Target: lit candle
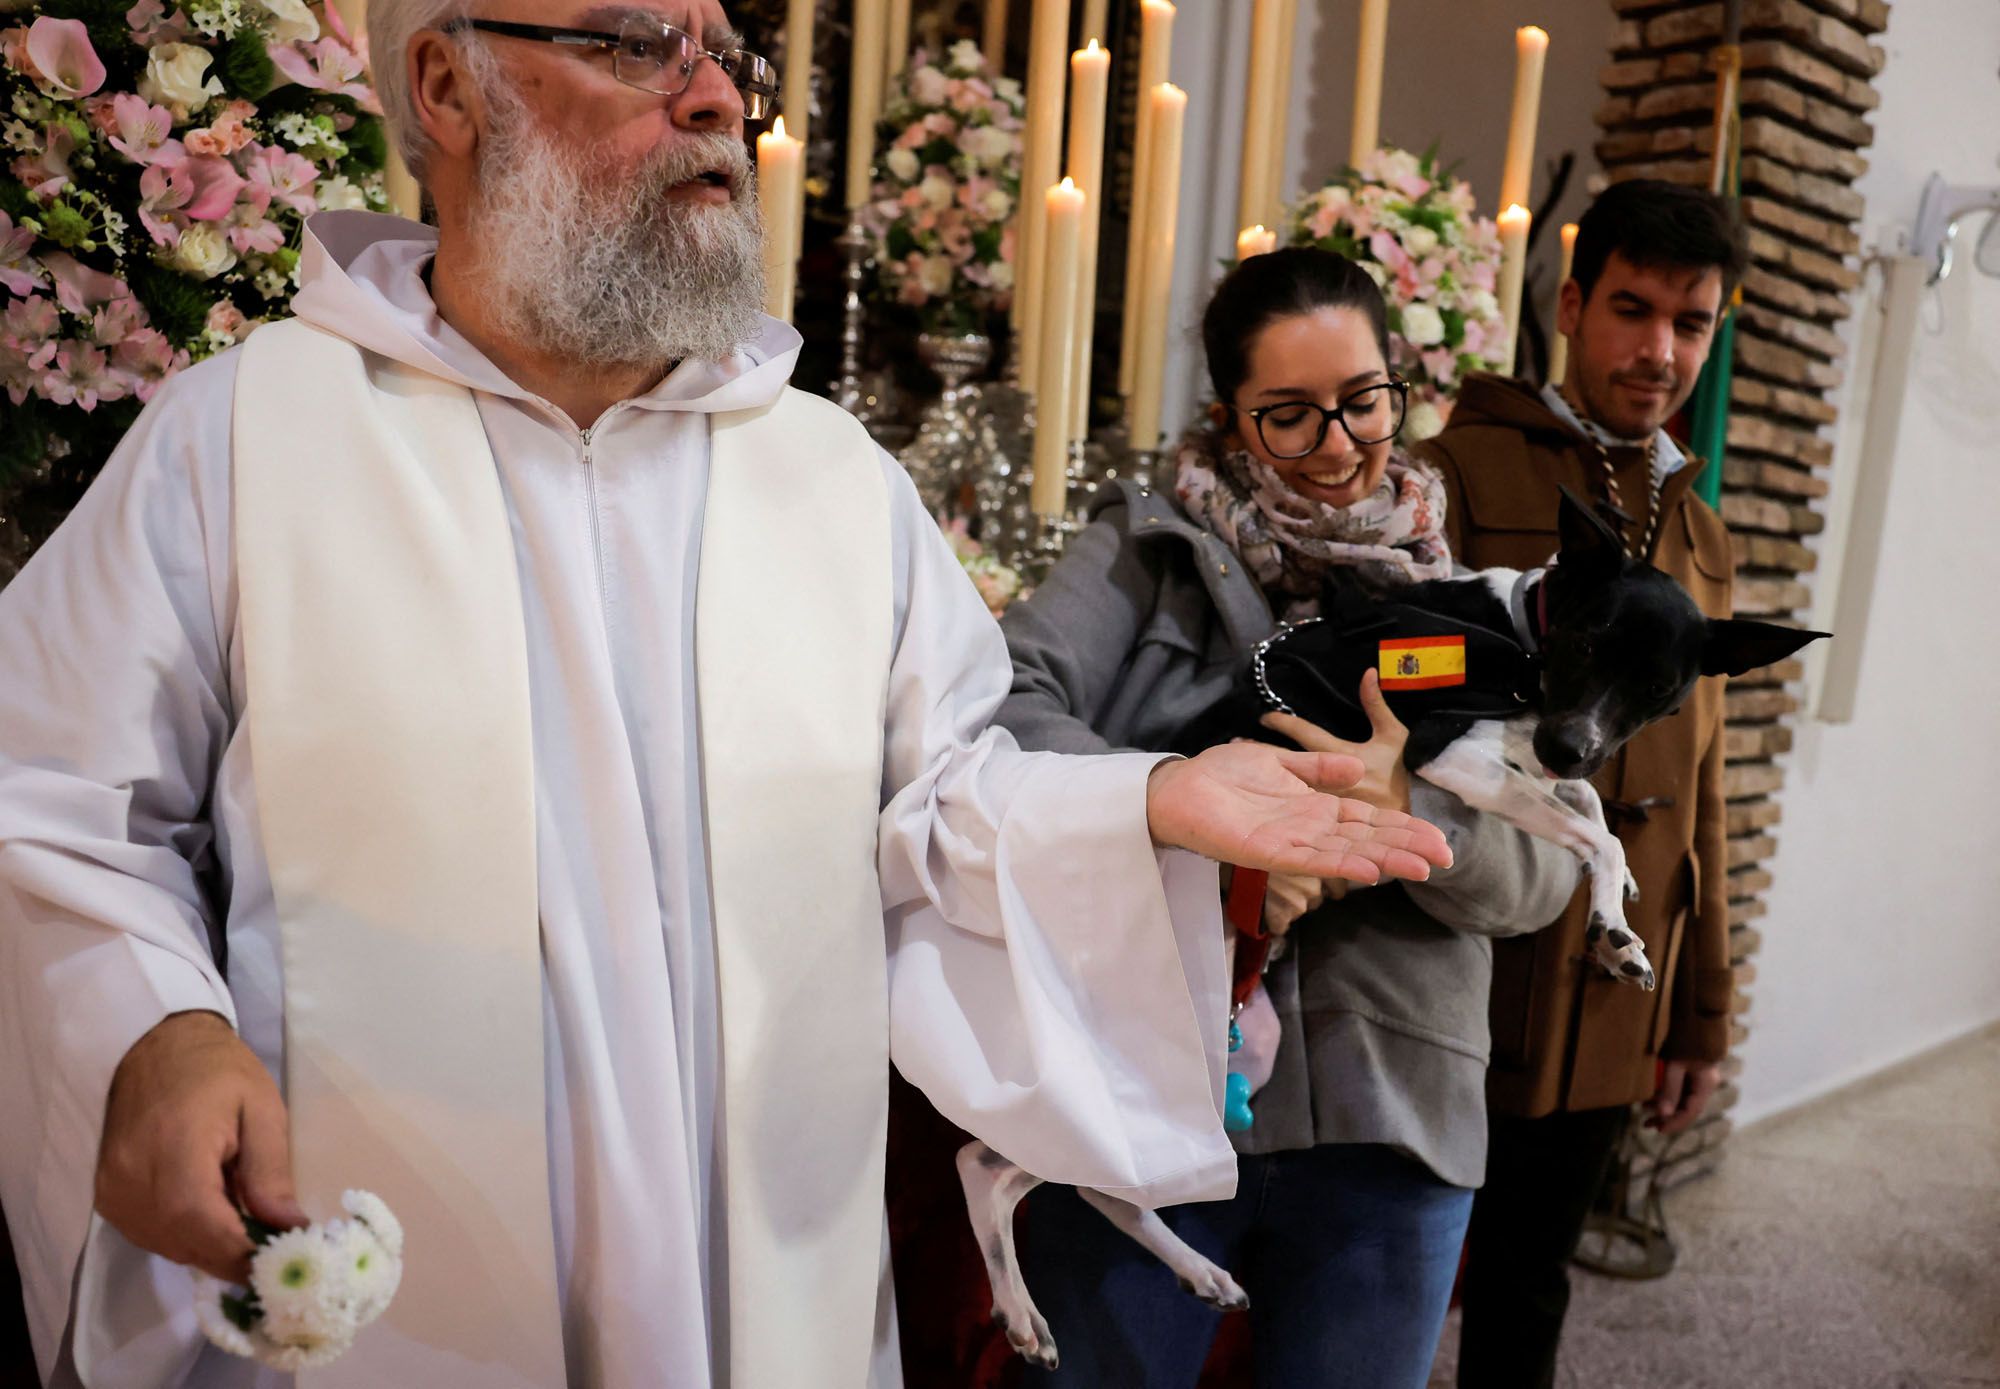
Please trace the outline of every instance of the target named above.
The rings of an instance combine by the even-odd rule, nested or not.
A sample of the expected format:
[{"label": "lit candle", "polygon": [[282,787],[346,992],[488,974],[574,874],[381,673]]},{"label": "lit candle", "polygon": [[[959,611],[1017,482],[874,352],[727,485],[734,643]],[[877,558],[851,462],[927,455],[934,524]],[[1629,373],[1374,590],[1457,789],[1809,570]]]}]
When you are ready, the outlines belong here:
[{"label": "lit candle", "polygon": [[1144,0],[1141,9],[1141,37],[1132,194],[1129,223],[1126,278],[1121,335],[1119,391],[1129,399],[1136,379],[1139,305],[1144,292],[1143,217],[1149,204],[1150,148],[1153,126],[1150,114],[1151,92],[1167,81],[1175,7],[1169,0]]},{"label": "lit candle", "polygon": [[1289,112],[1297,28],[1298,0],[1281,0],[1280,29],[1281,43],[1270,101],[1273,113],[1274,139],[1274,158],[1266,191],[1266,216],[1268,225],[1279,225],[1283,219],[1283,205],[1286,192],[1284,177],[1287,164]]},{"label": "lit candle", "polygon": [[1103,184],[1103,160],[1110,54],[1092,37],[1085,48],[1072,53],[1069,134],[1067,170],[1086,201],[1078,252],[1078,275],[1074,319],[1074,388],[1071,392],[1072,436],[1080,440],[1087,436],[1092,345]]},{"label": "lit candle", "polygon": [[1542,81],[1549,35],[1539,27],[1527,26],[1516,30],[1517,64],[1507,146],[1499,199],[1501,205],[1529,205]]},{"label": "lit candle", "polygon": [[1275,116],[1271,99],[1275,91],[1280,54],[1281,0],[1254,0],[1251,22],[1250,64],[1246,89],[1244,128],[1239,181],[1239,226],[1264,221],[1268,215],[1267,189],[1276,185],[1271,166],[1274,156]]},{"label": "lit candle", "polygon": [[1067,178],[1047,191],[1045,202],[1043,308],[1040,317],[1044,338],[1039,356],[1038,411],[1029,493],[1031,509],[1040,516],[1059,516],[1068,508],[1067,465],[1071,413],[1068,407],[1068,393],[1076,388],[1074,372],[1074,324],[1081,232],[1085,209],[1084,194]]},{"label": "lit candle", "polygon": [[884,0],[855,0],[849,100],[850,104],[846,176],[846,201],[850,213],[869,200],[876,124],[881,106],[886,15]]},{"label": "lit candle", "polygon": [[789,0],[786,27],[786,65],[783,79],[782,108],[797,139],[803,143],[809,138],[812,62],[816,0]]},{"label": "lit candle", "polygon": [[1138,359],[1131,409],[1130,438],[1133,449],[1154,450],[1160,446],[1165,351],[1168,332],[1181,173],[1182,144],[1187,95],[1180,88],[1162,82],[1151,94],[1153,176],[1145,219],[1145,296],[1137,342]]},{"label": "lit candle", "polygon": [[887,15],[885,77],[890,82],[906,68],[910,52],[911,0],[889,0]]},{"label": "lit candle", "polygon": [[[1578,224],[1570,223],[1561,227],[1561,249],[1558,278],[1558,316],[1562,287],[1570,278],[1573,264],[1574,246],[1578,230]],[[1552,342],[1548,378],[1549,383],[1560,386],[1565,379],[1568,347],[1567,335],[1557,331]]]},{"label": "lit candle", "polygon": [[1516,339],[1518,335],[1527,241],[1531,218],[1526,208],[1517,203],[1507,207],[1497,220],[1502,249],[1502,261],[1497,293],[1504,322],[1504,340],[1499,373],[1511,376],[1514,367]]},{"label": "lit candle", "polygon": [[763,261],[766,285],[765,312],[789,322],[792,318],[802,213],[804,154],[804,142],[787,134],[782,114],[770,130],[759,135],[756,142],[759,199],[763,212]]},{"label": "lit candle", "polygon": [[1361,0],[1354,95],[1354,107],[1349,163],[1358,167],[1364,156],[1372,152],[1379,144],[1379,127],[1388,6],[1388,0]]},{"label": "lit candle", "polygon": [[[1064,60],[1070,14],[1069,0],[1034,0],[1031,16],[1021,188],[1025,190],[1044,189],[1056,182],[1060,172],[1065,77]],[[1043,339],[1039,318],[1042,297],[1041,210],[1025,195],[1017,222],[1017,245],[1020,255],[1014,304],[1017,311],[1016,330],[1022,384],[1030,390],[1039,379],[1036,357]]]},{"label": "lit candle", "polygon": [[1240,261],[1275,251],[1277,244],[1276,234],[1260,224],[1240,230],[1237,239],[1237,257]]},{"label": "lit candle", "polygon": [[995,75],[1003,73],[1005,65],[1009,0],[986,0],[982,42],[983,53]]}]

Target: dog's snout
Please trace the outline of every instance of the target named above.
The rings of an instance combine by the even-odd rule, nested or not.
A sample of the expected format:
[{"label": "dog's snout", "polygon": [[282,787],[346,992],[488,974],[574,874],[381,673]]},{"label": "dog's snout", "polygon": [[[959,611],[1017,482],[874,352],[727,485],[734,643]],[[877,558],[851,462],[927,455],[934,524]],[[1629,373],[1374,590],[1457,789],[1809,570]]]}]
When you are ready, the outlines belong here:
[{"label": "dog's snout", "polygon": [[1546,767],[1557,775],[1566,778],[1589,774],[1601,759],[1605,743],[1602,731],[1593,724],[1583,723],[1570,724],[1545,722],[1536,733],[1537,754]]}]

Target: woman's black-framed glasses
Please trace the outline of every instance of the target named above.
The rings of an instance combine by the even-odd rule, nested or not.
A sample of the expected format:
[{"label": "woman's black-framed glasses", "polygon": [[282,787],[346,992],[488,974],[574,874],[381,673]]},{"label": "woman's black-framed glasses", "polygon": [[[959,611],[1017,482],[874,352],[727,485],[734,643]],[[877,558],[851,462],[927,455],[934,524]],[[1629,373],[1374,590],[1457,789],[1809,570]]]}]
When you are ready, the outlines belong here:
[{"label": "woman's black-framed glasses", "polygon": [[779,90],[777,69],[763,57],[738,48],[719,51],[706,50],[693,35],[646,15],[626,15],[616,32],[567,28],[524,23],[457,17],[439,26],[445,32],[468,30],[552,43],[572,48],[608,50],[612,56],[612,73],[616,80],[638,89],[671,97],[686,89],[700,60],[711,58],[741,93],[747,121],[762,120],[775,105]]},{"label": "woman's black-framed glasses", "polygon": [[1287,460],[1305,457],[1319,448],[1332,424],[1337,420],[1356,445],[1372,445],[1393,439],[1402,427],[1406,410],[1408,383],[1393,379],[1353,392],[1329,409],[1310,401],[1289,401],[1238,411],[1253,421],[1263,446],[1272,457]]}]

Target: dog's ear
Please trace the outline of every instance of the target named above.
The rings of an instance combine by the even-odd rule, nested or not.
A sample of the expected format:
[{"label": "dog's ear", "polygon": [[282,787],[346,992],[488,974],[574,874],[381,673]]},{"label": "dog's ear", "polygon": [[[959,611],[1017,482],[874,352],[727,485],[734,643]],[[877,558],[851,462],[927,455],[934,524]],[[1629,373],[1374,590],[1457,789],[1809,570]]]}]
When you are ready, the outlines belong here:
[{"label": "dog's ear", "polygon": [[1702,675],[1739,675],[1785,658],[1814,640],[1831,635],[1827,633],[1744,619],[1708,620],[1700,667]]},{"label": "dog's ear", "polygon": [[1625,555],[1625,543],[1603,517],[1567,485],[1560,485],[1558,525],[1561,562],[1570,565],[1614,563]]}]

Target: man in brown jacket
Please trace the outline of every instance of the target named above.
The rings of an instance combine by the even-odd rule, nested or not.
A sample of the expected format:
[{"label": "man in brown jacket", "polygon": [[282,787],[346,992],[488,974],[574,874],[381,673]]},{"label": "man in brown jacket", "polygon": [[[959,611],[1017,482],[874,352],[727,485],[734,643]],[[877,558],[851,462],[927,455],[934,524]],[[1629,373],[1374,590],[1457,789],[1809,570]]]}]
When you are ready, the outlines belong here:
[{"label": "man in brown jacket", "polygon": [[[1642,732],[1594,778],[1642,893],[1627,912],[1659,974],[1659,990],[1647,994],[1609,977],[1587,958],[1585,894],[1551,928],[1494,942],[1489,1164],[1471,1221],[1458,1382],[1461,1388],[1550,1386],[1569,1289],[1566,1266],[1634,1103],[1647,1105],[1647,1123],[1669,1134],[1693,1124],[1716,1087],[1727,1046],[1731,989],[1726,892],[1723,681],[1704,677],[1682,709]],[[1570,340],[1569,374],[1560,391],[1487,375],[1467,380],[1444,433],[1414,449],[1444,474],[1453,554],[1467,566],[1539,567],[1555,552],[1559,483],[1622,514],[1628,546],[1677,579],[1712,618],[1731,614],[1732,549],[1723,522],[1691,492],[1702,463],[1686,457],[1661,428],[1693,392],[1722,310],[1745,266],[1742,234],[1726,204],[1704,192],[1650,180],[1612,186],[1581,219],[1571,279],[1561,287],[1558,325]]]}]

